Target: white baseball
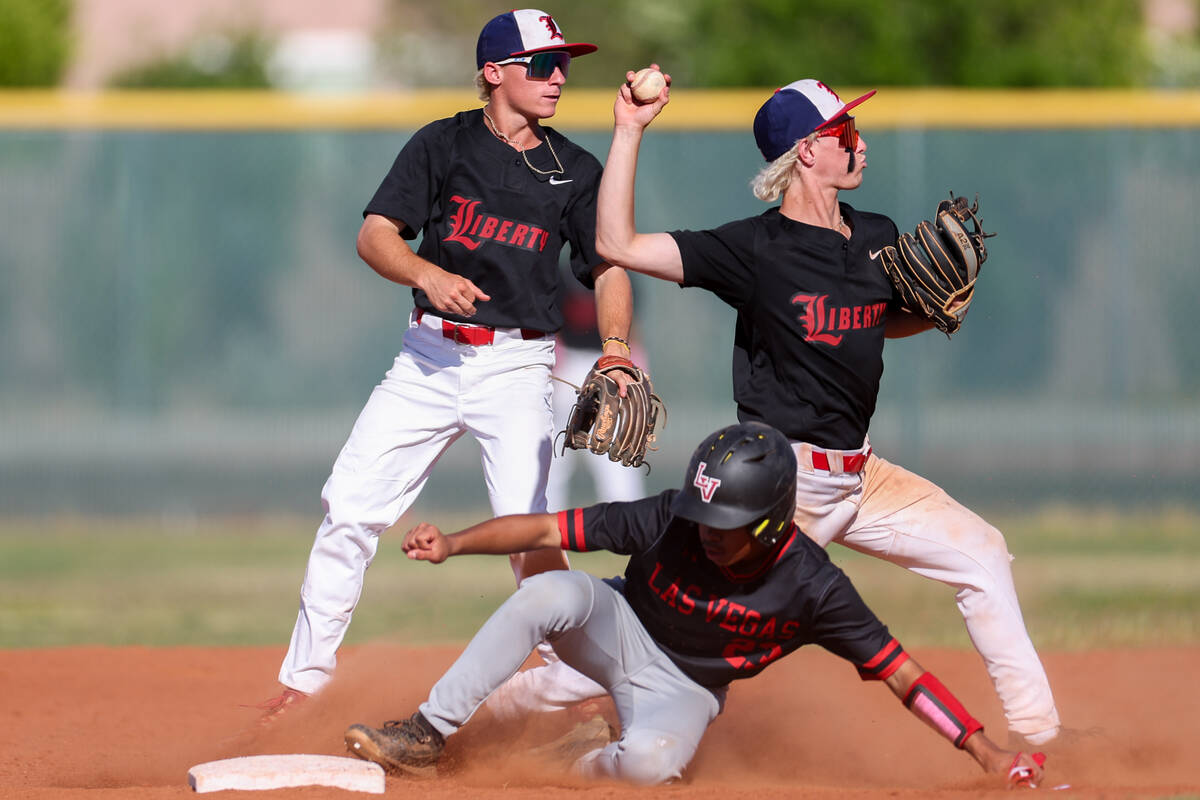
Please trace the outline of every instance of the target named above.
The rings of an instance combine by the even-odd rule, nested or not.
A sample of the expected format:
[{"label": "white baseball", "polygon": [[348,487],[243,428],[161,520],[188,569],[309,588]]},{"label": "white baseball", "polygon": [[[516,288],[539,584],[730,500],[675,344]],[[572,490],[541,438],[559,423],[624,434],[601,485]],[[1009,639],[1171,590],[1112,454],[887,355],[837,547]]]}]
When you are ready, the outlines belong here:
[{"label": "white baseball", "polygon": [[633,97],[639,103],[649,103],[657,100],[666,83],[663,73],[656,69],[647,67],[638,71],[630,84]]}]

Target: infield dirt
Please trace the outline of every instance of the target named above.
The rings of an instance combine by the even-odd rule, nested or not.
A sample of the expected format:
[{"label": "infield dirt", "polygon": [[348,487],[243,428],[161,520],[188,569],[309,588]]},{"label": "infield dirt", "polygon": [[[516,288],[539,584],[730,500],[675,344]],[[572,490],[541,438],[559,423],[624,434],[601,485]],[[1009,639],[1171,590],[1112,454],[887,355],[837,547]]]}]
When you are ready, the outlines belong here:
[{"label": "infield dirt", "polygon": [[[342,731],[355,721],[373,725],[410,714],[460,648],[416,648],[376,643],[344,650],[336,679],[327,690],[263,730],[255,724],[261,714],[251,706],[278,691],[273,679],[283,652],[277,648],[76,648],[0,651],[0,798],[181,798],[194,795],[186,780],[189,766],[218,758],[267,753],[343,754]],[[582,798],[646,797],[691,798],[972,797],[1001,790],[1003,785],[910,716],[883,685],[862,683],[849,665],[818,649],[806,648],[751,680],[734,684],[725,713],[711,726],[685,783],[649,789],[579,783],[519,754],[566,729],[565,715],[544,715],[520,730],[501,728],[482,712],[447,744],[443,777],[418,782],[388,777],[388,795],[441,798],[545,797],[547,790]],[[1043,654],[1069,734],[1051,748],[1045,790],[1068,783],[1055,797],[1152,797],[1200,795],[1200,693],[1196,686],[1200,648],[1188,648]],[[954,690],[997,740],[1005,741],[1003,719],[978,656],[972,652],[927,649],[913,655]],[[251,798],[347,798],[365,795],[318,787],[254,792]]]}]

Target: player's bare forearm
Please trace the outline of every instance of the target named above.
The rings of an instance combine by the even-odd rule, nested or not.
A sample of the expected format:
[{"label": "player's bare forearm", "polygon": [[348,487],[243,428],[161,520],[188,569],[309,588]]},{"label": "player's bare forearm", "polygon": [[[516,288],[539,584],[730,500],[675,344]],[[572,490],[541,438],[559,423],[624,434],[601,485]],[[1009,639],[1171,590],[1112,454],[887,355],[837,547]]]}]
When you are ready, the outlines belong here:
[{"label": "player's bare forearm", "polygon": [[[629,343],[629,333],[632,323],[632,289],[627,272],[622,268],[605,264],[593,271],[595,279],[595,299],[597,311],[597,326],[602,342],[602,356],[622,359],[632,365],[632,351]],[[626,397],[628,386],[636,379],[634,370],[619,370],[608,373],[617,383],[619,396]]]},{"label": "player's bare forearm", "polygon": [[555,515],[550,514],[506,515],[489,520],[455,533],[444,534],[435,526],[425,523],[419,524],[406,534],[401,547],[410,559],[439,563],[452,556],[474,554],[510,555],[541,548],[562,546]]},{"label": "player's bare forearm", "polygon": [[[632,121],[622,125],[618,114],[618,124],[614,126],[613,138],[598,192],[597,205],[597,252],[610,263],[658,278],[679,282],[683,280],[682,262],[675,240],[666,233],[639,234],[636,230],[634,208],[634,192],[638,153],[644,128]],[[618,109],[623,101],[618,97]],[[628,92],[627,85],[621,92]]]},{"label": "player's bare forearm", "polygon": [[903,338],[924,332],[934,328],[933,322],[903,310],[889,312],[885,327],[885,338]]},{"label": "player's bare forearm", "polygon": [[369,214],[365,218],[357,237],[356,244],[358,255],[382,277],[405,286],[416,287],[420,276],[438,267],[416,254],[402,236],[405,226],[397,220],[379,215]]},{"label": "player's bare forearm", "polygon": [[885,683],[895,696],[902,701],[906,698],[913,684],[925,671],[915,659],[910,656],[894,673],[885,679]]},{"label": "player's bare forearm", "polygon": [[598,190],[597,201],[597,226],[596,245],[598,253],[610,263],[629,266],[622,260],[637,234],[634,216],[634,193],[637,161],[643,130],[637,127],[615,128],[608,157]]},{"label": "player's bare forearm", "polygon": [[381,276],[396,283],[423,290],[435,308],[440,312],[471,316],[476,312],[475,303],[490,300],[489,296],[464,277],[449,272],[415,253],[401,235],[406,227],[397,220],[373,214],[365,218],[357,239],[357,252],[364,261]]},{"label": "player's bare forearm", "polygon": [[[624,269],[604,264],[594,270],[595,286],[595,300],[597,316],[597,328],[602,342],[610,337],[617,337],[628,343],[632,322],[633,306],[632,287],[627,273]],[[630,350],[617,341],[609,341],[602,345],[603,354],[630,358]]]}]

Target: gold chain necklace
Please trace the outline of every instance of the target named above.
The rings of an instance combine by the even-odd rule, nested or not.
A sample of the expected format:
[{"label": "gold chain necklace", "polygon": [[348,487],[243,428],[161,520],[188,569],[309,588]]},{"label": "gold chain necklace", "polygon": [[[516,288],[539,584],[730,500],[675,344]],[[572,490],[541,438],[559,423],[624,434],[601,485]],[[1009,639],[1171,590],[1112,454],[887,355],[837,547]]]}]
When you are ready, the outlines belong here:
[{"label": "gold chain necklace", "polygon": [[500,130],[484,108],[482,112],[495,136],[507,144],[520,152],[528,168],[535,173],[542,175],[564,174],[564,170],[552,145],[549,135],[545,136],[545,141],[557,166],[555,170],[542,170],[535,167],[531,164],[524,149],[511,140]]}]

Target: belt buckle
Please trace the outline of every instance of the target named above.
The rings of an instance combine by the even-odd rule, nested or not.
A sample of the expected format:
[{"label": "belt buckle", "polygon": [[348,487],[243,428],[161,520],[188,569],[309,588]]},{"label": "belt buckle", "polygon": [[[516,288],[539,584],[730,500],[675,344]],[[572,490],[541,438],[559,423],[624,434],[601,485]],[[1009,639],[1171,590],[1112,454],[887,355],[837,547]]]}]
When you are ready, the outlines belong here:
[{"label": "belt buckle", "polygon": [[488,326],[462,325],[455,323],[449,323],[451,327],[451,338],[456,344],[474,346],[488,345],[494,343],[495,330]]}]

